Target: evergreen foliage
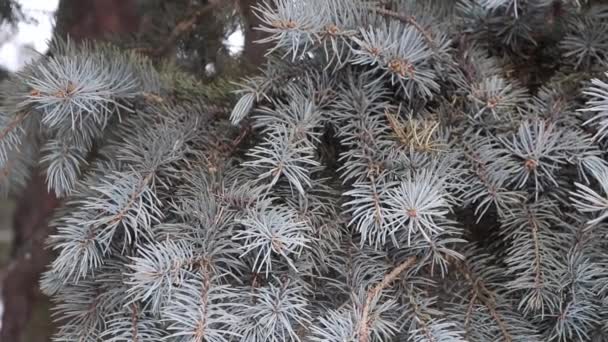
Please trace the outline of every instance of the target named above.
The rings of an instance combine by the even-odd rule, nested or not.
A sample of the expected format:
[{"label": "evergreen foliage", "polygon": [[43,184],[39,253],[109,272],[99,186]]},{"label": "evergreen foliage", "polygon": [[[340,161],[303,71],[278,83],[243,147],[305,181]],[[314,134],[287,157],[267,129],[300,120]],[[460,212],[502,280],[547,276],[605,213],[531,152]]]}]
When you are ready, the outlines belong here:
[{"label": "evergreen foliage", "polygon": [[41,281],[42,289],[56,300],[57,319],[62,323],[56,341],[358,341],[595,341],[608,341],[608,165],[605,154],[608,131],[608,10],[592,1],[500,0],[396,0],[269,0],[258,12],[273,48],[261,73],[243,81],[230,116],[172,68],[157,68],[143,56],[99,43],[78,45],[55,41],[52,54],[2,83],[6,95],[0,120],[0,158],[3,193],[18,192],[34,168],[46,174],[48,187],[65,201],[52,223],[57,231],[48,241],[58,255]]}]

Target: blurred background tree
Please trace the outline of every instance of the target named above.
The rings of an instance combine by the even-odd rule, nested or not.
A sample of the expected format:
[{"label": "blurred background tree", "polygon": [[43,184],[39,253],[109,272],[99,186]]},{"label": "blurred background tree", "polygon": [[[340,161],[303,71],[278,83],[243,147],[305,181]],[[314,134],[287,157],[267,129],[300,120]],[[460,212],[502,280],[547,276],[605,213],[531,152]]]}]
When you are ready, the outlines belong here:
[{"label": "blurred background tree", "polygon": [[[139,50],[167,68],[180,68],[186,71],[183,78],[176,79],[176,89],[187,87],[187,94],[213,99],[215,103],[229,103],[234,80],[253,70],[264,61],[265,46],[253,42],[261,38],[262,33],[253,29],[259,22],[252,9],[258,0],[60,0],[56,14],[54,37],[69,37],[75,40],[108,40],[126,48]],[[39,291],[39,276],[52,258],[52,252],[44,248],[45,239],[51,233],[48,223],[53,211],[61,202],[48,191],[43,178],[39,173],[34,172],[25,189],[19,197],[11,199],[3,208],[3,220],[12,226],[11,243],[5,250],[2,269],[0,270],[1,302],[3,308],[0,312],[1,318],[0,341],[20,342],[49,341],[53,331],[49,310],[48,300]],[[20,2],[13,0],[0,0],[0,14],[4,31],[13,33],[18,22],[29,19],[22,12]],[[7,73],[3,68],[1,77],[6,77]]]},{"label": "blurred background tree", "polygon": [[13,0],[4,0],[0,2],[0,18],[11,23],[12,23],[18,19],[21,13],[19,4]]}]

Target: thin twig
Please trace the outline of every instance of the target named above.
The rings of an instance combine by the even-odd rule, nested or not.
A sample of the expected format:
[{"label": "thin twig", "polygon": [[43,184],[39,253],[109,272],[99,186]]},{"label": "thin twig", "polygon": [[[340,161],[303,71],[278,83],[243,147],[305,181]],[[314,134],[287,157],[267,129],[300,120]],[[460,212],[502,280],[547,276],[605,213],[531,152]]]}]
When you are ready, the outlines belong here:
[{"label": "thin twig", "polygon": [[527,211],[528,221],[532,228],[532,234],[534,245],[534,270],[535,274],[534,283],[534,289],[537,290],[543,287],[543,281],[542,260],[541,262],[542,257],[540,249],[539,228],[539,223],[529,209],[525,211]]},{"label": "thin twig", "polygon": [[370,308],[375,298],[393,281],[402,273],[413,265],[416,261],[416,257],[410,257],[390,272],[391,273],[386,274],[382,281],[368,291],[366,301],[363,308],[361,318],[358,324],[358,330],[359,342],[369,342],[369,325],[368,318],[370,314]]},{"label": "thin twig", "polygon": [[201,314],[201,318],[196,327],[195,332],[195,341],[202,341],[205,337],[208,326],[208,314],[209,294],[211,287],[211,280],[209,268],[207,263],[203,261],[200,265],[201,267],[200,269],[203,277],[201,291],[201,296],[199,305]]},{"label": "thin twig", "polygon": [[506,342],[512,342],[513,339],[507,327],[507,325],[496,308],[493,291],[487,288],[483,282],[475,276],[466,263],[462,261],[456,261],[455,265],[470,283],[472,288],[472,297],[468,308],[471,308],[474,301],[478,300],[489,310],[490,316],[494,319]]},{"label": "thin twig", "polygon": [[240,145],[251,132],[252,131],[252,127],[251,125],[247,125],[247,126],[243,128],[239,134],[231,143],[227,152],[227,154],[232,155]]},{"label": "thin twig", "polygon": [[474,289],[470,292],[472,292],[472,296],[466,311],[464,323],[465,331],[465,336],[468,341],[469,330],[470,331],[471,320],[473,313],[474,305],[477,299],[477,293]]},{"label": "thin twig", "polygon": [[213,1],[206,5],[200,9],[195,11],[192,15],[178,22],[166,41],[159,47],[151,51],[150,54],[154,56],[162,56],[166,54],[175,44],[182,36],[194,30],[200,22],[204,15],[210,12],[218,6],[221,2]]},{"label": "thin twig", "polygon": [[385,16],[393,18],[413,26],[417,30],[423,35],[429,45],[434,49],[436,48],[435,42],[429,32],[420,25],[416,20],[414,16],[408,15],[390,10],[382,8],[377,7],[371,9],[372,11]]},{"label": "thin twig", "polygon": [[109,225],[113,225],[121,222],[132,208],[135,203],[140,195],[144,193],[146,187],[156,174],[154,172],[150,172],[138,185],[135,192],[130,196],[129,200],[119,213],[115,214],[111,220],[110,219]]},{"label": "thin twig", "polygon": [[138,342],[140,341],[138,331],[138,320],[139,312],[137,307],[136,304],[132,304],[131,307],[132,310],[131,315],[132,332],[132,336],[133,342]]},{"label": "thin twig", "polygon": [[4,140],[9,134],[19,127],[20,124],[25,120],[27,116],[31,114],[31,111],[21,111],[9,124],[5,129],[0,132],[0,140]]}]

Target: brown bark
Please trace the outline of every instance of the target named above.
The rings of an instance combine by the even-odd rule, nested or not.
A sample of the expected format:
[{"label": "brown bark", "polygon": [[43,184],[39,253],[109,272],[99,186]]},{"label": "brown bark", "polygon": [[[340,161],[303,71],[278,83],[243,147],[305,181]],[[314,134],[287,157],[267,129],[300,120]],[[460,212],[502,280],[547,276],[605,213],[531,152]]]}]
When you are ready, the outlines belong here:
[{"label": "brown bark", "polygon": [[19,342],[23,337],[23,333],[32,313],[33,306],[38,296],[38,282],[39,276],[51,259],[50,251],[44,248],[44,242],[50,231],[48,223],[54,209],[59,203],[58,199],[47,191],[42,177],[36,175],[31,181],[18,202],[13,222],[15,234],[13,246],[12,257],[6,268],[2,270],[0,277],[4,312],[2,316],[2,328],[0,332],[0,341]]},{"label": "brown bark", "polygon": [[132,0],[62,0],[58,9],[56,34],[60,36],[68,35],[77,40],[98,38],[108,34],[130,32],[134,32],[139,28],[140,22],[140,17],[137,12],[137,8],[136,1]]},{"label": "brown bark", "polygon": [[266,53],[271,46],[268,42],[263,44],[256,42],[264,38],[268,35],[266,33],[257,29],[261,24],[261,20],[256,16],[255,7],[262,1],[258,0],[239,0],[239,6],[243,17],[244,25],[244,33],[245,39],[243,56],[248,63],[254,66],[261,66],[266,60]]}]

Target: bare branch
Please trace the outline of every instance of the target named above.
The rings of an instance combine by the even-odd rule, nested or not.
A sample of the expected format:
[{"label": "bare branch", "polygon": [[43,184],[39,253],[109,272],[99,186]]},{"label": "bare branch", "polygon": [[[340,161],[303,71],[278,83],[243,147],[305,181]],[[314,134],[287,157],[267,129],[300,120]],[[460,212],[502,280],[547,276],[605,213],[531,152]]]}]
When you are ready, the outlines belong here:
[{"label": "bare branch", "polygon": [[416,257],[410,257],[403,262],[386,275],[381,282],[368,291],[367,297],[362,311],[362,315],[357,328],[359,338],[359,342],[369,342],[369,338],[370,332],[369,333],[370,322],[368,322],[370,314],[370,308],[375,298],[379,296],[382,291],[402,273],[411,267],[416,261]]}]

